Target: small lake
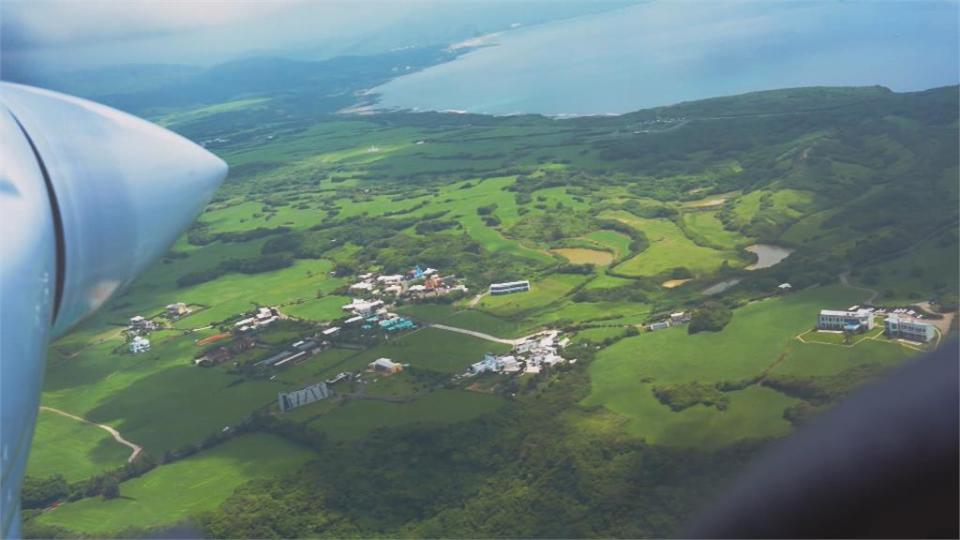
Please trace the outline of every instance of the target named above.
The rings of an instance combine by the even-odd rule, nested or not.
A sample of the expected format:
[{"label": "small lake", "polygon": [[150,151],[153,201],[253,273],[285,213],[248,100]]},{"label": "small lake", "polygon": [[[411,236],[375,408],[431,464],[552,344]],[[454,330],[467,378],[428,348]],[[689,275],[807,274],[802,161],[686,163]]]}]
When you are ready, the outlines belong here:
[{"label": "small lake", "polygon": [[789,248],[768,244],[755,244],[745,247],[746,250],[759,256],[757,262],[744,268],[747,270],[756,270],[771,267],[779,263],[790,255],[794,250]]},{"label": "small lake", "polygon": [[723,292],[727,290],[740,283],[743,280],[740,278],[734,278],[719,282],[703,290],[701,294],[708,295],[715,295]]}]

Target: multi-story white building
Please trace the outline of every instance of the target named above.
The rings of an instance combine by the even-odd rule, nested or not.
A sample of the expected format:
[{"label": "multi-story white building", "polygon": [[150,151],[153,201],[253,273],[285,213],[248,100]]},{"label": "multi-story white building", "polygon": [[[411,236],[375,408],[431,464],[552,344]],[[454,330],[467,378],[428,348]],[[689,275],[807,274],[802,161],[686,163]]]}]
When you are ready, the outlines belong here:
[{"label": "multi-story white building", "polygon": [[136,354],[142,353],[150,350],[150,341],[147,339],[140,336],[135,336],[129,345],[129,349],[131,353]]},{"label": "multi-story white building", "polygon": [[849,331],[855,331],[868,330],[874,328],[874,321],[872,311],[865,309],[859,309],[855,311],[825,310],[821,310],[817,322],[817,329],[822,330]]},{"label": "multi-story white building", "polygon": [[513,282],[497,283],[491,284],[489,287],[489,293],[492,295],[498,295],[515,293],[520,292],[525,292],[530,290],[530,284],[528,280],[522,280]]},{"label": "multi-story white building", "polygon": [[885,333],[890,337],[906,339],[913,341],[922,342],[926,343],[934,339],[936,333],[932,325],[896,315],[891,315],[885,319]]}]

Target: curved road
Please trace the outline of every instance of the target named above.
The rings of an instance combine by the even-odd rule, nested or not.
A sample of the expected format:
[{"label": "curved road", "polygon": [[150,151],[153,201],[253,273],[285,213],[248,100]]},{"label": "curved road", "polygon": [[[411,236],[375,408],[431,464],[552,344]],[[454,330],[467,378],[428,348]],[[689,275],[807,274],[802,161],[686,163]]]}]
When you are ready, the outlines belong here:
[{"label": "curved road", "polygon": [[74,420],[98,427],[108,432],[113,438],[117,442],[131,448],[132,452],[127,461],[128,463],[133,461],[143,451],[142,447],[122,437],[118,431],[112,427],[107,425],[95,423],[85,419],[55,408],[44,406],[40,406],[41,410],[49,411]]},{"label": "curved road", "polygon": [[428,327],[431,327],[472,336],[489,341],[508,345],[515,346],[527,340],[532,337],[544,332],[536,332],[536,333],[514,339],[509,339],[501,338],[480,332],[457,327],[449,326],[441,324],[429,324]]}]

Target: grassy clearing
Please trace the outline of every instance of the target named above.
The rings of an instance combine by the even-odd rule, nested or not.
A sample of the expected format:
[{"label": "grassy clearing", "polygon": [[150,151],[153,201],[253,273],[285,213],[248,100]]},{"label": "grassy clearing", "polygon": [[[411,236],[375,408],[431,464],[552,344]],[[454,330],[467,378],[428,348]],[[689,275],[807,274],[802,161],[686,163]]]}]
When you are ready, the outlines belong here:
[{"label": "grassy clearing", "polygon": [[121,498],[106,500],[93,498],[65,504],[36,518],[42,524],[60,526],[79,533],[95,536],[122,531],[129,528],[151,528],[172,525],[200,512],[216,508],[240,485],[254,479],[265,478],[293,471],[315,456],[311,452],[272,435],[254,434],[238,437],[212,449],[169,465],[160,466],[141,477],[122,483],[120,487]]},{"label": "grassy clearing", "polygon": [[128,447],[118,443],[104,430],[92,425],[77,421],[49,411],[41,410],[38,417],[29,459],[27,475],[35,477],[46,477],[57,474],[61,475],[69,481],[77,481],[123,465],[132,451]]},{"label": "grassy clearing", "polygon": [[609,230],[593,231],[582,238],[601,245],[613,250],[616,258],[622,257],[629,253],[629,247],[631,239],[624,234]]},{"label": "grassy clearing", "polygon": [[465,371],[470,364],[481,360],[485,352],[501,353],[510,350],[509,346],[458,333],[432,328],[422,328],[357,355],[357,363],[368,363],[380,357],[387,357],[396,362],[409,363],[415,368],[448,373],[459,373]]},{"label": "grassy clearing", "polygon": [[[176,332],[156,332],[151,336],[152,348],[150,352],[134,356],[126,353],[114,353],[114,349],[123,345],[121,340],[109,340],[90,347],[71,357],[52,354],[48,362],[48,373],[42,403],[114,427],[127,438],[156,454],[188,444],[196,443],[224,426],[236,423],[256,408],[273,400],[279,387],[278,383],[267,381],[243,381],[218,369],[208,369],[192,366],[189,361],[198,350],[194,343],[196,335],[183,336]],[[203,396],[203,414],[196,414],[196,396]]]},{"label": "grassy clearing", "polygon": [[438,390],[411,402],[403,403],[392,403],[377,401],[351,401],[314,420],[308,424],[311,428],[322,431],[335,440],[353,440],[360,439],[374,430],[382,428],[406,426],[431,426],[449,424],[469,420],[493,411],[505,404],[503,399],[496,396],[456,390]]},{"label": "grassy clearing", "polygon": [[429,323],[439,323],[489,334],[496,337],[507,338],[518,337],[521,328],[515,323],[502,319],[481,311],[469,309],[460,309],[454,306],[438,304],[415,304],[400,307],[398,312],[408,315],[418,321]]},{"label": "grassy clearing", "polygon": [[681,215],[685,226],[697,239],[709,246],[721,249],[732,250],[749,239],[736,232],[726,230],[721,222],[717,217],[715,212],[699,211],[701,212],[686,212]]},{"label": "grassy clearing", "polygon": [[495,296],[486,296],[478,303],[477,307],[498,316],[509,316],[533,309],[542,307],[557,301],[585,280],[584,276],[564,274],[556,274],[537,281],[531,282],[531,290],[527,292]]},{"label": "grassy clearing", "polygon": [[617,219],[644,232],[651,243],[648,249],[620,264],[615,269],[620,273],[632,276],[651,276],[663,273],[677,267],[685,267],[695,273],[709,272],[718,269],[725,260],[735,266],[739,260],[736,253],[717,250],[697,245],[687,237],[677,225],[667,219],[652,219],[640,218],[623,211],[607,212],[601,213],[601,217]]},{"label": "grassy clearing", "polygon": [[349,297],[332,295],[317,299],[308,300],[300,303],[283,306],[283,312],[293,317],[316,321],[330,321],[342,317],[344,313],[342,306],[351,302]]},{"label": "grassy clearing", "polygon": [[598,266],[605,266],[609,264],[615,259],[611,252],[582,248],[558,248],[551,251],[562,256],[572,263],[577,264],[592,264]]},{"label": "grassy clearing", "polygon": [[[653,442],[682,445],[700,444],[701,440],[695,428],[700,423],[723,425],[729,430],[738,424],[724,424],[720,417],[740,409],[746,415],[748,408],[737,408],[737,396],[732,395],[731,407],[726,411],[696,407],[677,413],[660,404],[650,393],[650,385],[692,382],[711,383],[746,379],[757,375],[783,357],[778,369],[785,373],[821,373],[831,367],[839,371],[867,362],[894,362],[908,355],[905,348],[884,344],[885,350],[870,348],[877,355],[866,355],[858,349],[801,343],[793,338],[813,326],[819,308],[844,306],[861,301],[864,293],[839,287],[824,287],[751,304],[735,311],[733,320],[722,332],[688,335],[684,328],[675,328],[626,339],[602,351],[590,368],[592,392],[583,402],[587,405],[602,405],[629,418],[628,431]],[[771,421],[754,419],[743,423],[743,430],[722,435],[714,433],[709,439],[719,438],[728,442],[737,438],[759,437],[780,434]],[[757,411],[777,410],[776,417],[781,413],[786,399],[766,390],[749,394]],[[688,422],[688,415],[698,415],[698,422]],[[759,425],[767,426],[772,430],[754,429]]]}]

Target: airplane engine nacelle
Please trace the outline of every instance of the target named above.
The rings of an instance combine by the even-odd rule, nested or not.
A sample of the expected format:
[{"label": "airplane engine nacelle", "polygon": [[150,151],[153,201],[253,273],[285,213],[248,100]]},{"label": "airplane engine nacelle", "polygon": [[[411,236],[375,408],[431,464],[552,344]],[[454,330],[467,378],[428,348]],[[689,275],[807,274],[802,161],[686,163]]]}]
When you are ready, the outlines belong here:
[{"label": "airplane engine nacelle", "polygon": [[226,163],[189,140],[141,119],[83,99],[21,85],[0,82],[0,276],[0,471],[1,536],[17,536],[19,494],[39,403],[47,341],[62,334],[103,305],[116,292],[123,289],[162,254],[201,212],[227,174]]}]

